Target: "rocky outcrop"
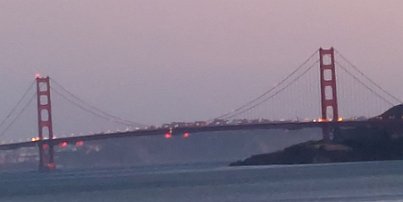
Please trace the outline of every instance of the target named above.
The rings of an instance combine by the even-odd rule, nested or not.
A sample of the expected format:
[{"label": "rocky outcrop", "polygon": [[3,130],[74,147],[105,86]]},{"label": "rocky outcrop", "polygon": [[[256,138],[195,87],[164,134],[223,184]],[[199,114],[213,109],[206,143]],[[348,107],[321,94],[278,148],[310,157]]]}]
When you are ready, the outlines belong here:
[{"label": "rocky outcrop", "polygon": [[[356,127],[358,128],[340,129],[334,130],[334,140],[330,143],[326,143],[322,141],[310,141],[288,147],[283,150],[272,153],[254,155],[246,159],[231,163],[230,166],[257,165],[284,164],[305,164],[318,163],[341,162],[368,161],[393,160],[399,160],[403,159],[403,137],[402,130],[391,131],[383,128],[369,127]],[[390,109],[381,115],[374,118],[380,120],[397,119],[401,119],[403,114],[403,105],[399,105]]]},{"label": "rocky outcrop", "polygon": [[403,159],[403,138],[396,139],[382,139],[384,140],[375,139],[362,141],[362,142],[350,141],[339,144],[331,143],[325,143],[322,141],[311,141],[291,146],[281,151],[272,153],[255,155],[244,160],[235,162],[230,164],[231,166],[254,165],[290,164],[305,164],[320,163],[343,162],[368,161],[393,160],[399,160]]}]

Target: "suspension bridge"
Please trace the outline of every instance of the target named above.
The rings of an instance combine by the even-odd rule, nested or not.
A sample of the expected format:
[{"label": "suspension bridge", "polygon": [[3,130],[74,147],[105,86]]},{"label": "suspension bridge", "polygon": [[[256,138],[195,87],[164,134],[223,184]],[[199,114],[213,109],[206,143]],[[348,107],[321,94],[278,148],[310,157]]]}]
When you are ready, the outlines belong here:
[{"label": "suspension bridge", "polygon": [[[158,126],[149,126],[121,118],[108,113],[86,102],[68,90],[55,80],[38,75],[15,106],[0,124],[0,137],[8,136],[20,138],[11,129],[19,126],[18,121],[35,120],[35,125],[29,129],[34,137],[24,137],[29,139],[0,144],[0,150],[13,150],[25,147],[37,147],[39,152],[39,170],[54,170],[56,167],[54,146],[67,144],[80,145],[85,141],[109,139],[127,137],[154,136],[162,136],[168,139],[178,134],[187,139],[190,134],[203,132],[248,130],[259,129],[282,129],[295,130],[305,128],[321,128],[324,141],[331,141],[333,129],[343,127],[378,127],[401,128],[403,121],[403,117],[383,117],[378,115],[391,107],[402,103],[400,99],[390,93],[368,77],[356,66],[338,51],[333,48],[327,49],[321,48],[314,53],[285,78],[261,95],[230,111],[214,118],[205,121],[185,122],[174,122]],[[63,106],[70,105],[89,116],[111,123],[126,127],[120,131],[92,132],[76,135],[63,135],[68,129],[91,125],[95,129],[111,125],[92,122],[93,118],[83,118],[74,114],[74,110],[57,111],[58,107],[55,103],[63,103]],[[61,119],[55,119],[58,114],[69,114],[69,120],[73,120],[70,126]],[[29,106],[36,100],[36,107]],[[32,132],[37,125],[37,132]],[[23,115],[27,113],[31,116]]]}]

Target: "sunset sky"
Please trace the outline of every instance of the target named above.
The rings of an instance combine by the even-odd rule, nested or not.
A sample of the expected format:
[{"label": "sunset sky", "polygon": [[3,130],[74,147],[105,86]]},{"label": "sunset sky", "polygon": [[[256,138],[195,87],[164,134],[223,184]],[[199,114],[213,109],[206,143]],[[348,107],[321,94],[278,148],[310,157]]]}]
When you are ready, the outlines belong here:
[{"label": "sunset sky", "polygon": [[259,95],[280,81],[320,47],[326,48],[334,46],[371,78],[399,98],[403,99],[402,77],[403,71],[403,1],[399,0],[211,0],[121,0],[114,1],[94,0],[0,0],[0,90],[1,96],[0,119],[4,118],[33,80],[36,72],[50,76],[79,97],[95,106],[120,117],[148,124],[159,124],[164,122],[206,120],[229,111]]}]

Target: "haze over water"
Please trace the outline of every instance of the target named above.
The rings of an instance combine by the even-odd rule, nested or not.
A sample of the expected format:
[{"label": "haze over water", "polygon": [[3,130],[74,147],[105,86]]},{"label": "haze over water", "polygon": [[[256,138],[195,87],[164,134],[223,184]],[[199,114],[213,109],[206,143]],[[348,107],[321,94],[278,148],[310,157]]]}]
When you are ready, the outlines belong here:
[{"label": "haze over water", "polygon": [[[399,79],[403,74],[401,58],[403,38],[402,14],[403,4],[400,0],[378,0],[332,1],[310,0],[303,1],[281,0],[210,0],[196,1],[174,0],[129,0],[113,1],[95,0],[73,1],[69,0],[13,1],[0,1],[0,73],[3,77],[0,82],[0,91],[3,96],[0,114],[4,117],[15,104],[37,72],[50,76],[79,97],[104,110],[120,117],[146,124],[158,124],[174,121],[185,121],[206,120],[230,111],[259,95],[280,81],[320,47],[335,47],[348,57],[370,77],[399,98],[403,94]],[[66,114],[73,108],[64,103],[56,102],[54,106],[58,111],[55,117],[59,123],[69,124],[74,122]],[[35,133],[35,121],[20,120],[10,133]],[[77,126],[76,130],[63,128],[63,124],[59,124],[60,131],[68,133],[95,130]],[[317,102],[318,98],[305,97],[306,101]]]},{"label": "haze over water", "polygon": [[[122,118],[146,124],[159,125],[166,122],[207,120],[232,110],[269,89],[278,83],[320,47],[328,48],[332,46],[345,55],[367,75],[398,98],[403,99],[403,88],[401,88],[403,44],[403,0],[342,0],[334,1],[312,0],[297,1],[289,0],[122,0],[118,1],[96,0],[0,0],[0,90],[1,96],[0,121],[8,114],[37,74],[48,75],[74,94],[96,107]],[[0,172],[0,201],[12,202],[29,201],[151,201],[204,201],[378,201],[402,201],[403,175],[403,162],[386,162],[230,168],[224,163],[157,165],[134,167],[123,166],[111,169],[67,169],[52,173],[24,172]],[[81,112],[55,97],[54,102],[54,122],[58,137],[79,134],[100,133],[122,127],[105,123]],[[0,137],[0,141],[25,141],[37,135],[35,102],[32,102],[17,121]],[[312,112],[319,109],[319,97],[285,95],[284,100],[307,102],[318,108],[300,108],[293,111]],[[274,145],[257,141],[264,151],[272,151]],[[216,147],[225,151],[237,149],[224,144]],[[303,118],[292,112],[292,117],[280,117],[286,119]],[[294,141],[281,140],[281,146]],[[305,95],[305,88],[296,92]],[[289,105],[283,103],[273,108]]]}]

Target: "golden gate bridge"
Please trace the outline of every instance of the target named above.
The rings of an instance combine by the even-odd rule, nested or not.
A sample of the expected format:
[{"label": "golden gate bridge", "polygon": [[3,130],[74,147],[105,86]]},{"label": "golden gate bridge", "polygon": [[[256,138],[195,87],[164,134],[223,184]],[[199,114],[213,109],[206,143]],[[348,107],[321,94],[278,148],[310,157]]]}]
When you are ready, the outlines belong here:
[{"label": "golden gate bridge", "polygon": [[[27,147],[37,147],[39,155],[39,170],[45,171],[56,169],[55,154],[55,146],[73,144],[79,146],[85,141],[109,139],[127,137],[156,136],[163,136],[168,139],[180,134],[183,138],[189,138],[190,134],[203,132],[248,130],[259,129],[286,129],[295,130],[305,128],[321,128],[324,141],[332,142],[332,134],[335,129],[341,127],[377,127],[400,128],[403,122],[403,117],[382,117],[378,115],[387,109],[402,102],[367,76],[356,66],[334,48],[326,49],[320,48],[292,72],[277,84],[262,94],[229,112],[205,121],[185,122],[174,122],[160,126],[149,126],[118,117],[108,113],[86,102],[73,94],[56,81],[47,77],[36,75],[35,80],[15,106],[0,124],[1,136],[4,136],[33,101],[36,100],[38,134],[29,141],[22,141],[0,144],[0,150],[12,150]],[[104,120],[126,126],[126,130],[115,132],[103,132],[73,136],[54,136],[53,99],[50,94],[58,96],[82,111]],[[36,86],[36,91],[32,94],[32,87]],[[376,101],[375,105],[370,104],[369,100]],[[89,120],[81,122],[85,125]],[[306,119],[308,113],[311,117]],[[319,71],[314,68],[319,66]],[[289,117],[284,119],[278,117]],[[307,78],[310,74],[312,78]]]}]

